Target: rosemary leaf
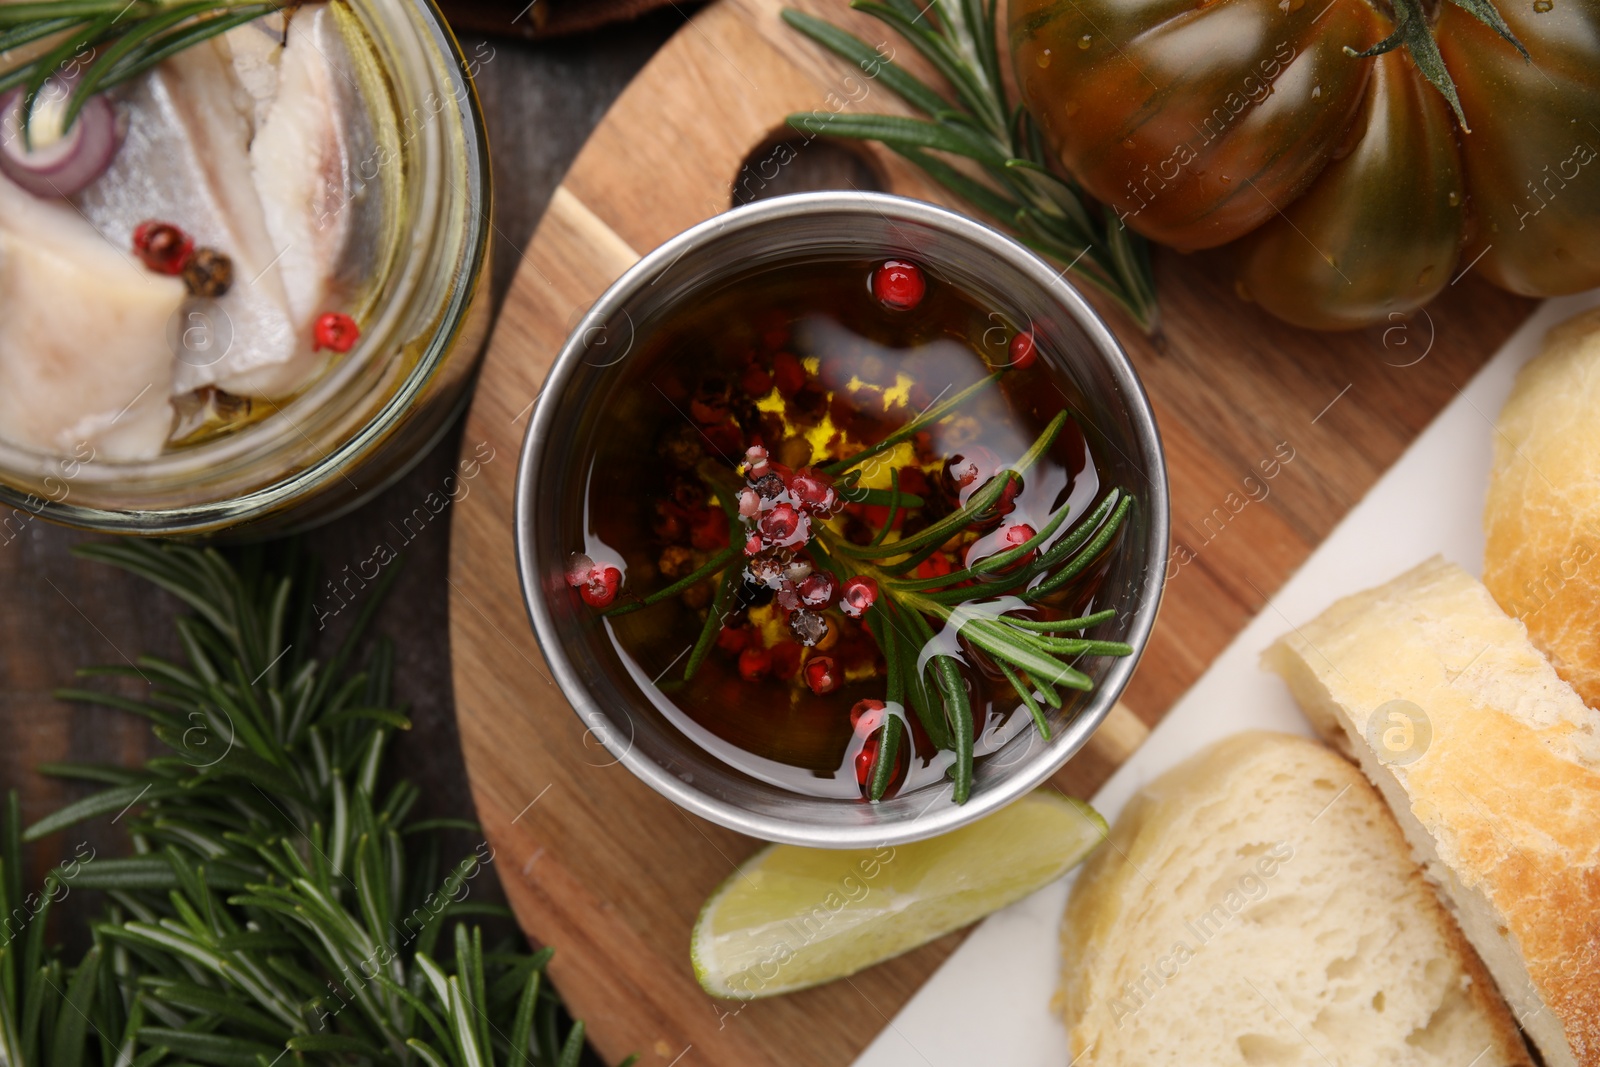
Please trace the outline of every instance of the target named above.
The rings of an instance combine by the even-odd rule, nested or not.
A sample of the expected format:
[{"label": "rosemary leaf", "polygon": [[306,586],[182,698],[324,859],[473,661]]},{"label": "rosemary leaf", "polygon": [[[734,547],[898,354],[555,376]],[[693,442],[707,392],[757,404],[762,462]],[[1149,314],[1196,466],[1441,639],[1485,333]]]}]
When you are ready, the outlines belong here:
[{"label": "rosemary leaf", "polygon": [[941,543],[968,525],[997,502],[1012,476],[1023,474],[1047,452],[1066,423],[1067,413],[1061,412],[1051,421],[1029,449],[1017,462],[999,473],[974,494],[963,507],[908,538],[875,546],[856,546],[841,542],[835,546],[844,554],[864,559],[870,559],[903,554],[932,543]]},{"label": "rosemary leaf", "polygon": [[528,1063],[528,1051],[542,974],[538,968],[531,968],[522,991],[515,1014],[515,1022],[510,1041],[510,1051],[506,1067],[525,1067]]},{"label": "rosemary leaf", "polygon": [[175,787],[130,783],[103,790],[66,805],[28,827],[21,835],[22,842],[34,842],[65,828],[98,816],[117,813],[142,800],[154,800],[177,793]]},{"label": "rosemary leaf", "polygon": [[875,546],[881,544],[893,527],[905,497],[901,492],[899,486],[899,469],[891,469],[890,475],[891,485],[887,514],[881,527],[869,544]]},{"label": "rosemary leaf", "polygon": [[685,577],[636,601],[605,610],[602,614],[611,617],[628,614],[677,595],[707,577],[718,572],[728,565],[740,551],[739,547],[731,545],[712,556],[708,561]]},{"label": "rosemary leaf", "polygon": [[683,676],[685,681],[691,680],[713,645],[726,617],[728,606],[733,594],[734,583],[742,578],[739,568],[728,567],[724,572],[697,641],[693,647]]},{"label": "rosemary leaf", "polygon": [[1037,634],[1034,639],[1039,647],[1058,654],[1126,656],[1132,654],[1132,647],[1124,642],[1052,638]]},{"label": "rosemary leaf", "polygon": [[784,9],[782,19],[789,25],[855,65],[866,75],[877,80],[912,104],[930,115],[947,109],[947,104],[940,96],[898,65],[886,59],[874,48],[823,20],[794,9]]},{"label": "rosemary leaf", "polygon": [[[0,54],[7,52],[63,31],[76,24],[78,20],[72,17],[41,18],[36,21],[24,23],[13,29],[0,33]],[[6,4],[0,6],[0,25],[6,25],[3,15],[22,5]]]},{"label": "rosemary leaf", "polygon": [[583,1021],[577,1021],[569,1033],[554,1067],[579,1067],[583,1049],[585,1027]]},{"label": "rosemary leaf", "polygon": [[1040,584],[1021,595],[1025,602],[1034,602],[1052,593],[1074,578],[1096,560],[1117,535],[1123,521],[1132,505],[1132,497],[1126,497],[1119,505],[1109,520],[1088,545],[1084,547],[1074,560]]},{"label": "rosemary leaf", "polygon": [[1047,719],[1032,694],[1032,686],[1025,684],[1013,667],[1003,660],[996,660],[998,666],[1029,712],[1042,739],[1048,741],[1052,738]]},{"label": "rosemary leaf", "polygon": [[890,714],[880,730],[880,743],[872,765],[869,781],[869,800],[880,801],[887,790],[897,763],[899,746],[904,728],[902,720],[896,715]]},{"label": "rosemary leaf", "polygon": [[887,678],[885,697],[885,705],[905,705],[907,698],[906,680],[903,675],[904,665],[900,652],[901,643],[889,629],[887,609],[877,608],[868,614],[868,626],[885,657]]},{"label": "rosemary leaf", "polygon": [[202,1063],[254,1065],[259,1057],[269,1061],[281,1052],[282,1048],[260,1042],[215,1034],[200,1033],[164,1027],[145,1027],[137,1034],[142,1045],[158,1046]]},{"label": "rosemary leaf", "polygon": [[932,578],[895,581],[892,586],[897,589],[912,591],[958,584],[1008,567],[1039,549],[1055,532],[1069,515],[1069,509],[1063,505],[1044,526],[1022,544],[995,554],[967,567],[948,575]]},{"label": "rosemary leaf", "polygon": [[1002,167],[1006,158],[980,136],[957,122],[942,122],[889,115],[860,115],[841,113],[831,116],[816,132],[844,138],[882,142],[899,150],[936,150],[971,159],[991,167]]},{"label": "rosemary leaf", "polygon": [[922,650],[933,640],[932,632],[920,614],[909,610],[902,616],[892,603],[886,605],[890,639],[900,642],[898,658],[905,690],[912,708],[932,742],[938,749],[951,749],[952,741],[944,714],[934,703],[926,679],[921,659]]},{"label": "rosemary leaf", "polygon": [[953,801],[962,805],[970,796],[973,768],[974,726],[969,698],[953,657],[946,655],[935,655],[932,660],[936,679],[944,699],[945,711],[953,737],[955,755]]},{"label": "rosemary leaf", "polygon": [[66,1011],[62,1011],[58,1016],[52,1043],[52,1067],[81,1067],[85,1058],[89,1021],[97,986],[97,980],[103,957],[103,946],[96,944],[88,950],[72,977],[65,996]]},{"label": "rosemary leaf", "polygon": [[144,0],[137,0],[132,4],[115,0],[34,0],[34,2],[11,3],[0,6],[0,25],[12,26],[30,24],[39,20],[55,18],[69,18],[79,21],[102,15],[115,15],[121,10],[131,10],[137,16],[147,13],[154,5]]},{"label": "rosemary leaf", "polygon": [[1082,630],[1110,620],[1116,616],[1116,610],[1108,608],[1090,615],[1072,619],[1046,620],[1020,619],[1009,616],[1004,617],[1005,624],[1014,628],[1044,632],[1063,630]]}]

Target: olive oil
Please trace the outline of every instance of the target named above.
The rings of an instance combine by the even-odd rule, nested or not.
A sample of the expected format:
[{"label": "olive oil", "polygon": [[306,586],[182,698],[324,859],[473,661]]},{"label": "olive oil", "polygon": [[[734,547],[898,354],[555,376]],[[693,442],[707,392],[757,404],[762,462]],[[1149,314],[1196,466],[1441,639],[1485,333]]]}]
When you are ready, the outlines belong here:
[{"label": "olive oil", "polygon": [[[790,610],[807,590],[828,584],[834,597],[851,565],[842,553],[830,554],[841,573],[830,578],[819,545],[863,546],[909,538],[957,511],[1006,467],[1016,464],[1060,413],[1070,415],[1046,451],[982,518],[954,532],[907,573],[937,590],[937,579],[1031,536],[1064,508],[1063,533],[1107,497],[1085,436],[1072,417],[1074,389],[1048,357],[1050,340],[1030,324],[1007,321],[937,276],[919,277],[910,297],[874,286],[874,261],[812,259],[778,263],[714,291],[680,316],[655,324],[627,359],[587,484],[587,541],[574,549],[623,573],[618,607],[672,585],[731,549],[732,592],[719,602],[719,575],[711,574],[645,610],[615,610],[604,619],[615,649],[673,724],[714,756],[758,779],[809,795],[860,799],[883,715],[900,714],[908,730],[896,757],[891,793],[942,782],[956,757],[933,742],[919,717],[898,704],[880,713],[888,682],[886,655],[870,626],[909,625],[880,605],[853,619],[846,600]],[[974,757],[982,759],[1034,724],[1003,669],[950,626],[929,618],[932,640],[915,642],[925,653],[953,655],[972,708]],[[816,540],[798,551],[758,551],[761,525],[739,524],[735,499],[752,501],[767,465],[792,484],[797,471],[833,482],[840,500],[809,515]],[[1093,612],[1103,557],[1035,605],[986,596],[983,588],[1016,568],[975,578],[956,595],[973,605],[1026,611],[1029,618],[1073,618]],[[998,381],[899,442],[830,480],[825,467],[868,448],[1002,368]],[[684,679],[711,615],[716,638]],[[885,502],[893,486],[917,506]],[[766,457],[752,472],[751,447]],[[752,575],[771,568],[771,583]]]}]

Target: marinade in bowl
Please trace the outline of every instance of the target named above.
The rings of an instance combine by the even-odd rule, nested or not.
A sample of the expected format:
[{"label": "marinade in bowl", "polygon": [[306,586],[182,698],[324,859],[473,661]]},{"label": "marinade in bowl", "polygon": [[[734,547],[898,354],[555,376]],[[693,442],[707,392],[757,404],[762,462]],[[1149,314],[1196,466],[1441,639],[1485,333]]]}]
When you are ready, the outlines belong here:
[{"label": "marinade in bowl", "polygon": [[870,194],[808,194],[736,210],[666,243],[603,295],[558,358],[531,421],[518,478],[517,541],[526,602],[555,679],[593,735],[645,782],[694,812],[758,837],[837,847],[932,836],[983,815],[1036,785],[1088,738],[1125,683],[1154,618],[1166,532],[1165,478],[1152,418],[1126,360],[1089,308],[1040,261],[998,233],[925,204]]},{"label": "marinade in bowl", "polygon": [[[77,84],[117,58],[115,37],[52,71],[28,111],[21,90],[0,98],[4,166],[0,169],[0,485],[14,525],[34,516],[116,532],[267,536],[329,519],[381,489],[427,449],[457,409],[483,337],[489,191],[480,115],[460,51],[432,7],[387,0],[330,0],[287,6],[195,43],[92,96],[68,125],[62,118]],[[92,143],[93,122],[109,120],[112,140],[105,158],[50,170],[51,153]]]},{"label": "marinade in bowl", "polygon": [[[887,694],[886,640],[918,656],[928,642],[902,617],[882,624],[908,633],[874,633],[871,610],[852,619],[841,590],[868,563],[846,556],[850,546],[890,545],[952,515],[1007,463],[1015,463],[1071,401],[1044,363],[1015,367],[1009,350],[1019,331],[951,285],[935,279],[913,310],[887,310],[866,289],[875,264],[845,259],[776,264],[704,298],[644,342],[617,388],[615,431],[598,441],[589,478],[584,556],[617,566],[622,580],[608,628],[618,656],[668,721],[708,752],[750,776],[805,795],[848,799],[868,793],[874,723],[896,714],[907,742],[898,748],[885,793],[921,789],[949,776],[956,753],[939,747],[907,699],[896,712],[875,707]],[[909,571],[933,592],[969,587],[977,604],[1020,593],[999,569],[966,586],[937,584],[977,558],[1002,550],[1007,530],[1036,532],[1065,507],[1064,529],[1109,498],[1084,435],[1069,413],[1049,447],[996,506],[955,531]],[[838,504],[810,515],[821,545],[746,557],[742,529],[719,505],[716,467],[734,474],[752,445],[769,453],[767,479],[812,475],[827,483]],[[982,760],[1032,724],[1029,712],[993,658],[941,630],[931,641],[951,645],[969,701],[974,759]],[[992,386],[856,468],[865,474],[845,485],[821,469],[879,442],[943,400],[981,386],[999,366],[1007,372]],[[1064,619],[1094,614],[1108,559],[1100,558],[1029,614]],[[729,547],[737,583],[720,606],[715,572],[648,606],[641,602],[706,567]],[[715,631],[691,674],[684,669],[711,614]],[[830,549],[845,574],[833,577],[818,556]],[[899,505],[855,490],[885,492],[900,487]],[[782,577],[761,580],[771,565],[782,565]]]}]

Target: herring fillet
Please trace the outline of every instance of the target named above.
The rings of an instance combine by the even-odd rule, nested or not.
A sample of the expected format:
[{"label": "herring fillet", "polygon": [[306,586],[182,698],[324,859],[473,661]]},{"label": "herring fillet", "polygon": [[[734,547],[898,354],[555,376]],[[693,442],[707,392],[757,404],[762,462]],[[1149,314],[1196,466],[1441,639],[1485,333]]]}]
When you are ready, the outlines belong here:
[{"label": "herring fillet", "polygon": [[174,419],[170,399],[173,358],[167,333],[187,294],[180,280],[151,273],[100,234],[66,202],[39,200],[0,176],[0,420],[0,438],[34,450],[87,459],[86,447],[98,460],[133,461],[154,458],[162,449]]},{"label": "herring fillet", "polygon": [[339,302],[340,265],[362,215],[366,184],[357,168],[371,169],[394,157],[376,155],[368,146],[350,57],[333,10],[322,4],[293,19],[278,67],[276,92],[250,149],[250,172],[261,202],[265,227],[274,245],[283,250],[279,264],[290,315],[299,332],[308,336],[315,318]]},{"label": "herring fillet", "polygon": [[226,44],[213,39],[180,52],[133,85],[119,103],[128,119],[127,135],[109,170],[76,199],[85,216],[112,242],[131,249],[133,231],[142,220],[160,220],[181,226],[199,245],[215,248],[232,258],[234,286],[216,302],[232,341],[220,357],[176,358],[171,382],[174,395],[213,385],[239,395],[277,396],[296,391],[316,365],[308,340],[300,338],[290,312],[279,262],[281,248],[272,243],[250,171],[251,100],[237,81]]}]

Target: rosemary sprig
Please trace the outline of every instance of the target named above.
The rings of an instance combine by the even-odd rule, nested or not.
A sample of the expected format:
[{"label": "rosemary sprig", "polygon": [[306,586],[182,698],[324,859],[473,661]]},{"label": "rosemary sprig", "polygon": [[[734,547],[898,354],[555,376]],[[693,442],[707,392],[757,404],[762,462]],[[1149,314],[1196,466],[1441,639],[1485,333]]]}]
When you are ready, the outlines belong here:
[{"label": "rosemary sprig", "polygon": [[[997,0],[929,0],[926,5],[910,0],[855,0],[851,6],[875,17],[902,35],[950,85],[956,98],[952,102],[858,38],[825,21],[789,8],[782,15],[790,26],[850,62],[928,118],[825,112],[798,113],[788,117],[789,125],[808,134],[878,141],[913,163],[978,210],[1013,228],[1019,239],[1110,297],[1146,332],[1154,331],[1158,310],[1147,244],[1073,182],[1052,172],[1038,128],[1024,108],[1011,105],[1001,72],[996,33]],[[946,162],[943,155],[969,160],[981,178]]]},{"label": "rosemary sprig", "polygon": [[[383,785],[386,742],[408,723],[388,691],[392,649],[379,642],[359,665],[361,635],[379,601],[378,589],[348,636],[325,662],[314,657],[311,565],[294,556],[277,568],[257,549],[236,565],[214,550],[143,543],[86,546],[79,554],[128,569],[182,598],[196,613],[178,622],[184,662],[142,656],[131,667],[90,670],[88,676],[137,676],[150,685],[142,701],[82,689],[62,691],[61,697],[116,708],[147,717],[170,752],[136,768],[62,764],[49,772],[107,786],[21,832],[13,800],[0,848],[0,906],[9,917],[28,907],[20,879],[20,846],[93,817],[126,809],[134,855],[93,858],[47,875],[43,905],[0,941],[0,1061],[10,1067],[96,1063],[145,1066],[189,1063],[262,1067],[279,1061],[331,1065],[576,1067],[583,1052],[583,1025],[563,1023],[558,998],[544,977],[551,951],[530,954],[517,940],[492,948],[468,917],[504,914],[504,909],[471,900],[471,883],[491,858],[480,851],[441,872],[438,831],[458,823],[410,821],[418,790],[409,781]],[[92,928],[93,946],[76,965],[45,949],[51,888],[104,890],[111,904]]]},{"label": "rosemary sprig", "polygon": [[[1035,602],[1056,591],[1103,556],[1131,509],[1132,499],[1114,490],[1054,544],[1050,544],[1070,515],[1064,504],[1024,543],[972,563],[952,573],[930,578],[903,578],[909,568],[891,558],[898,555],[919,562],[994,508],[1011,479],[1019,477],[1046,454],[1066,425],[1066,412],[1054,417],[1019,460],[997,474],[956,511],[911,536],[888,541],[886,535],[900,503],[899,481],[892,475],[888,519],[867,546],[857,546],[825,527],[816,538],[837,574],[847,564],[877,579],[886,603],[869,611],[869,627],[884,653],[892,704],[896,694],[908,694],[933,743],[955,752],[953,799],[962,804],[970,795],[975,737],[970,703],[956,657],[937,644],[926,619],[933,618],[994,660],[1048,741],[1048,721],[1032,695],[1033,687],[1052,709],[1063,706],[1056,687],[1087,691],[1093,681],[1063,659],[1090,655],[1128,656],[1133,650],[1126,643],[1062,638],[1053,634],[1084,629],[1115,617],[1111,608],[1083,618],[1057,621],[1014,619],[983,606],[1009,590],[1024,586],[1023,603]],[[1000,371],[909,422],[889,437],[902,441],[950,414],[957,405],[998,379]],[[883,765],[892,758],[886,722],[873,770],[871,799],[879,798],[888,774]],[[832,465],[843,471],[882,451],[881,442]],[[930,693],[938,693],[942,709],[934,708]],[[984,580],[1003,573],[999,582]]]},{"label": "rosemary sprig", "polygon": [[[1049,451],[1067,425],[1068,413],[1057,413],[1017,461],[996,473],[953,512],[908,535],[890,537],[897,515],[926,502],[902,490],[898,472],[891,469],[888,490],[865,490],[857,483],[862,463],[946,418],[1007,372],[998,371],[924,411],[881,440],[822,469],[844,475],[837,487],[842,498],[887,507],[883,525],[862,545],[820,520],[806,549],[815,565],[828,571],[839,585],[858,574],[876,580],[880,593],[864,620],[885,659],[887,677],[885,699],[892,710],[876,733],[877,749],[867,780],[868,799],[882,799],[892,779],[906,724],[896,714],[908,706],[935,747],[953,753],[953,797],[963,804],[971,794],[976,733],[970,699],[953,642],[957,637],[996,663],[1047,741],[1051,732],[1040,700],[1054,710],[1064,707],[1059,689],[1088,691],[1093,680],[1072,664],[1082,656],[1126,656],[1133,650],[1125,643],[1068,636],[1114,618],[1112,608],[1066,620],[1018,618],[1006,613],[1043,601],[1103,558],[1131,509],[1133,499],[1114,489],[1069,528],[1070,507],[1063,503],[1025,542],[935,577],[914,577],[913,569],[967,529],[993,515],[1008,485],[1028,472]],[[608,614],[620,614],[664,599],[721,570],[716,593],[692,650],[684,680],[692,679],[726,622],[745,571],[736,548],[719,551],[688,577]],[[730,545],[743,545],[745,534],[725,472],[701,471],[701,476],[729,512]],[[930,621],[939,623],[947,637],[937,639]]]},{"label": "rosemary sprig", "polygon": [[90,96],[126,82],[173,55],[252,20],[298,5],[298,0],[35,0],[16,4],[0,4],[0,56],[35,42],[54,39],[53,47],[0,68],[0,93],[24,86],[23,112],[25,136],[41,91],[53,76],[70,82],[70,90],[62,125],[69,128]]}]

